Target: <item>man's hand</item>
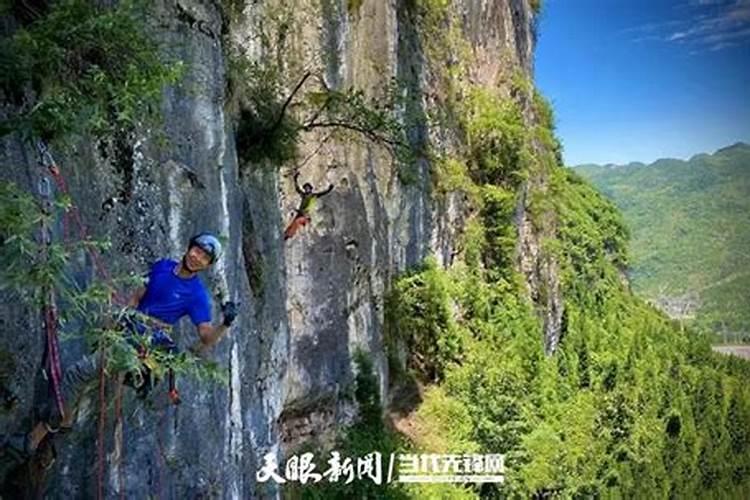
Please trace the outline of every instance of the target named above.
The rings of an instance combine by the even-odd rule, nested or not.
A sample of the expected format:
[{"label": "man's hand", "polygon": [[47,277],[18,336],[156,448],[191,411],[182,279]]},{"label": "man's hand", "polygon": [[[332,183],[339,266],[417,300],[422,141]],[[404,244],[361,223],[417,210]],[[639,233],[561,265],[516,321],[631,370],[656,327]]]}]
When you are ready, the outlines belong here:
[{"label": "man's hand", "polygon": [[237,306],[238,305],[230,301],[223,304],[221,308],[224,317],[223,321],[223,325],[229,328],[238,315]]}]

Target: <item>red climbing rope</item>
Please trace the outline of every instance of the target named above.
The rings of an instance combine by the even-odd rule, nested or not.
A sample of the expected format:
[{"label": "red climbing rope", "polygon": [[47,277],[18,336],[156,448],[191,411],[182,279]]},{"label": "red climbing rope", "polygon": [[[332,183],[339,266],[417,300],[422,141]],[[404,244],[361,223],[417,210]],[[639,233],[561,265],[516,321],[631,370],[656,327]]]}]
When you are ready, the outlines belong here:
[{"label": "red climbing rope", "polygon": [[115,435],[116,441],[115,445],[117,452],[117,461],[119,498],[122,500],[125,498],[124,484],[124,475],[122,466],[124,453],[123,438],[124,429],[123,428],[122,403],[123,393],[123,377],[118,375],[115,397],[115,405],[114,409],[115,415]]},{"label": "red climbing rope", "polygon": [[44,321],[46,333],[47,363],[46,369],[51,381],[57,407],[62,418],[64,418],[64,402],[61,388],[62,374],[59,350],[59,341],[57,331],[58,318],[54,300],[54,294],[49,293],[46,304],[44,308]]},{"label": "red climbing rope", "polygon": [[[64,404],[61,387],[62,375],[59,354],[59,341],[57,333],[58,322],[54,291],[50,286],[42,291],[43,302],[41,311],[45,332],[45,352],[44,369],[53,393],[59,414],[64,418]],[[41,207],[46,216],[51,215],[53,206],[51,189],[47,177],[41,177],[38,186],[38,190],[41,201]],[[40,241],[42,248],[42,259],[46,262],[49,258],[49,246],[51,242],[51,230],[48,226],[47,216],[42,218],[40,233]]]},{"label": "red climbing rope", "polygon": [[[43,309],[46,334],[48,358],[47,370],[50,374],[51,383],[60,414],[63,415],[64,405],[61,389],[62,372],[60,362],[58,337],[57,333],[58,319],[54,290],[50,289],[45,294],[45,303]],[[106,357],[103,348],[100,352],[98,440],[97,447],[97,498],[104,498],[105,446],[106,409],[106,385],[107,379],[105,371]],[[93,245],[87,244],[88,234],[80,213],[76,205],[72,204],[63,216],[63,235],[64,241],[68,239],[71,214],[78,231],[78,238],[83,243],[91,259],[95,272],[106,282],[112,284],[111,276],[103,262],[100,254]],[[58,192],[69,196],[68,187],[60,169],[43,141],[39,141],[37,145],[40,157],[39,163],[54,181]],[[51,190],[46,175],[40,185],[40,192],[44,201],[44,207],[48,214],[52,214]],[[115,407],[115,433],[118,425],[122,426],[122,382],[120,381],[116,394]],[[179,393],[175,387],[174,372],[169,369],[169,396],[173,406],[180,403]],[[124,451],[120,434],[119,452],[120,458],[118,477],[120,498],[124,498],[124,481],[122,467],[122,457]],[[42,235],[46,257],[47,247],[51,241],[51,233],[43,221]],[[127,301],[114,291],[111,297],[112,303],[122,306],[127,306]],[[165,462],[163,446],[157,430],[157,440],[162,462]],[[161,488],[161,471],[159,471],[157,491]]]},{"label": "red climbing rope", "polygon": [[103,486],[104,480],[104,446],[106,418],[106,408],[105,389],[106,385],[105,364],[105,360],[104,350],[100,350],[99,391],[99,417],[98,428],[97,451],[97,499],[104,499],[104,490]]},{"label": "red climbing rope", "polygon": [[[69,196],[69,192],[67,184],[60,169],[54,159],[47,146],[43,141],[39,141],[38,146],[40,157],[40,164],[47,169],[50,175],[54,181],[59,192]],[[64,236],[68,236],[69,214],[72,214],[73,218],[78,230],[78,237],[80,241],[85,243],[88,239],[88,232],[84,224],[79,209],[72,203],[69,210],[65,212],[63,222],[63,232]],[[101,255],[92,245],[85,245],[87,251],[91,258],[95,271],[107,282],[111,281],[110,274],[102,261]],[[118,295],[114,295],[113,302],[123,305],[127,304]]]},{"label": "red climbing rope", "polygon": [[[54,290],[45,290],[43,310],[47,345],[47,370],[60,414],[64,419],[64,404],[61,388],[62,372],[59,351],[59,341],[57,333],[58,319]],[[102,499],[104,495],[103,481],[105,462],[104,452],[106,419],[106,394],[105,353],[102,349],[100,353],[99,396],[100,411],[98,424],[97,463],[97,498]],[[90,256],[96,273],[106,282],[111,283],[111,278],[98,252],[92,245],[87,244],[88,234],[79,211],[75,205],[71,205],[70,209],[63,214],[63,236],[65,241],[69,235],[69,222],[71,213],[77,227],[79,240],[84,243],[86,250]],[[47,171],[54,181],[58,192],[69,196],[68,188],[60,169],[43,141],[39,141],[37,145],[40,157],[39,163]],[[47,215],[51,215],[53,206],[51,192],[47,178],[43,176],[39,189]],[[43,218],[42,239],[44,247],[44,258],[47,258],[48,247],[51,242],[51,232]],[[121,305],[127,305],[126,301],[113,292],[112,302]],[[121,393],[116,404],[116,412],[121,412]],[[120,476],[120,490],[123,495],[123,480]]]}]

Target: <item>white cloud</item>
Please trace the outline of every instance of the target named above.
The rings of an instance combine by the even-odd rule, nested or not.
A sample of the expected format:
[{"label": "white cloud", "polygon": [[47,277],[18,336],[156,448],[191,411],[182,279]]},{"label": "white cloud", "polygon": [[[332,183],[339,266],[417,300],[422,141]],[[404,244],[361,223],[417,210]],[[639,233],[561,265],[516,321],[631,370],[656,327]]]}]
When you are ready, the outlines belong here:
[{"label": "white cloud", "polygon": [[700,43],[708,44],[725,43],[723,42],[733,41],[737,44],[750,39],[750,26],[736,31],[721,32],[709,35],[702,38]]},{"label": "white cloud", "polygon": [[676,43],[688,46],[691,54],[707,51],[715,51],[750,43],[750,0],[689,0],[675,8],[679,13],[679,19],[669,20],[641,25],[624,30],[620,33],[631,35],[633,42],[653,41],[658,40],[669,43]]},{"label": "white cloud", "polygon": [[723,42],[715,44],[708,49],[709,52],[713,52],[727,48],[733,47],[738,45],[738,43],[736,42]]}]

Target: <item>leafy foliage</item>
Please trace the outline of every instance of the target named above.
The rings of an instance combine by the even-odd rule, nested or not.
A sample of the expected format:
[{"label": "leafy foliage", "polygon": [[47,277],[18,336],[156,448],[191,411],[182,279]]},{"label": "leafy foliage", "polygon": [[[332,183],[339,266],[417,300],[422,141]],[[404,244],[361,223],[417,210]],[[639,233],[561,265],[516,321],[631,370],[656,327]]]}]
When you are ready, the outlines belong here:
[{"label": "leafy foliage", "polygon": [[398,103],[396,88],[392,85],[382,98],[368,98],[362,90],[352,88],[341,91],[324,87],[321,91],[308,92],[305,105],[313,111],[303,122],[301,128],[304,132],[316,129],[334,129],[340,132],[354,133],[354,138],[361,136],[376,144],[382,145],[388,148],[396,158],[407,159],[409,151],[402,125],[395,118],[393,113]]},{"label": "leafy foliage", "polygon": [[[440,383],[417,411],[422,427],[455,430],[442,432],[451,447],[473,443],[481,452],[506,454],[507,478],[503,487],[484,486],[482,496],[523,497],[565,497],[744,496],[750,491],[747,472],[750,467],[750,439],[745,431],[750,421],[750,391],[741,384],[750,372],[749,363],[712,354],[706,336],[680,327],[630,293],[621,276],[628,263],[628,230],[619,211],[580,177],[556,164],[560,148],[552,132],[553,118],[546,102],[537,97],[533,103],[537,130],[527,128],[520,114],[498,97],[477,93],[462,118],[467,144],[465,156],[453,155],[436,166],[438,188],[481,194],[470,198],[477,209],[466,224],[461,257],[450,269],[442,270],[432,262],[394,282],[395,300],[389,301],[387,313],[412,348],[410,359],[433,360],[432,365],[440,367]],[[515,270],[516,229],[513,220],[520,182],[532,175],[544,178],[545,192],[531,193],[531,211],[555,214],[554,232],[547,232],[543,248],[559,261],[564,308],[562,340],[555,356],[544,356],[541,325]],[[429,433],[417,437],[416,445],[438,451],[446,444]],[[439,347],[452,338],[459,339],[457,354],[446,357]],[[443,412],[430,411],[438,400]]]},{"label": "leafy foliage", "polygon": [[412,275],[403,277],[397,281],[388,299],[389,325],[389,335],[403,339],[410,356],[409,365],[420,373],[428,380],[439,380],[448,364],[459,359],[461,348],[460,334],[454,322],[449,292],[450,283],[444,273],[439,270],[434,259],[428,259],[423,270]]},{"label": "leafy foliage", "polygon": [[434,175],[433,178],[435,185],[435,193],[442,196],[452,192],[461,192],[469,196],[476,204],[480,195],[480,190],[472,180],[469,174],[468,168],[465,162],[455,157],[447,157],[445,158],[435,158],[433,166]]},{"label": "leafy foliage", "polygon": [[[562,190],[557,200],[557,210],[561,216],[560,239],[567,244],[564,251],[570,274],[563,278],[568,282],[576,282],[586,287],[595,285],[608,273],[608,287],[618,280],[615,272],[627,266],[627,250],[626,246],[629,234],[619,211],[609,202],[601,196],[588,184],[572,172],[565,171]],[[612,263],[613,267],[606,264]]]},{"label": "leafy foliage", "polygon": [[285,112],[284,103],[281,99],[282,90],[277,70],[272,67],[256,64],[240,58],[230,58],[229,85],[237,110],[236,142],[239,159],[244,163],[267,161],[278,166],[297,158],[298,133],[300,125],[295,117]]},{"label": "leafy foliage", "polygon": [[477,88],[470,95],[463,121],[468,149],[468,155],[472,162],[472,174],[478,183],[515,186],[522,179],[520,175],[523,170],[526,152],[525,148],[527,135],[521,112],[515,101],[500,98],[487,91]]},{"label": "leafy foliage", "polygon": [[[461,360],[446,367],[439,412],[429,411],[427,399],[420,410],[426,428],[448,428],[459,434],[450,440],[450,447],[465,440],[476,443],[482,452],[504,452],[507,456],[508,479],[501,491],[504,495],[528,496],[555,493],[563,495],[661,495],[694,496],[700,492],[717,495],[736,495],[748,488],[746,481],[750,441],[745,430],[750,416],[750,394],[740,383],[750,372],[748,363],[712,355],[706,340],[675,328],[669,320],[632,296],[618,283],[615,265],[605,257],[591,261],[590,281],[577,282],[571,269],[582,244],[562,238],[562,249],[567,276],[574,277],[565,283],[567,330],[557,355],[545,358],[542,350],[540,326],[530,307],[517,299],[518,292],[506,286],[506,293],[489,283],[489,294],[496,296],[483,305],[470,302],[484,299],[484,294],[462,296],[461,288],[475,286],[459,268],[441,272],[459,285],[451,289],[461,307],[456,321],[471,333],[463,338]],[[425,438],[418,443],[440,452],[440,440]],[[566,225],[584,227],[594,221],[565,220]],[[591,217],[584,212],[570,211],[565,217]],[[485,311],[481,315],[468,311]]]},{"label": "leafy foliage", "polygon": [[516,230],[513,224],[513,218],[516,201],[516,194],[512,191],[499,186],[488,184],[482,189],[483,201],[481,212],[484,224],[484,233],[486,240],[483,254],[485,267],[497,275],[508,276],[507,270],[512,269],[516,243]]},{"label": "leafy foliage", "polygon": [[111,133],[115,130],[132,126],[150,116],[154,116],[164,86],[177,80],[181,71],[180,64],[164,65],[156,45],[144,32],[143,2],[130,1],[118,2],[115,8],[106,8],[88,0],[63,0],[52,4],[48,12],[0,43],[0,88],[6,101],[14,102],[18,109],[0,124],[0,136],[16,130],[28,137],[39,137],[49,140],[59,139],[71,133],[91,132],[99,136]]},{"label": "leafy foliage", "polygon": [[49,228],[52,224],[55,210],[63,210],[68,206],[65,201],[58,202],[48,210],[44,210],[29,194],[22,191],[14,184],[0,181],[0,257],[4,264],[0,272],[0,285],[4,289],[10,289],[32,305],[40,305],[46,291],[56,288],[65,288],[65,280],[63,273],[69,259],[69,253],[61,242],[51,242],[46,246],[41,244],[34,235],[39,233],[43,224]]}]

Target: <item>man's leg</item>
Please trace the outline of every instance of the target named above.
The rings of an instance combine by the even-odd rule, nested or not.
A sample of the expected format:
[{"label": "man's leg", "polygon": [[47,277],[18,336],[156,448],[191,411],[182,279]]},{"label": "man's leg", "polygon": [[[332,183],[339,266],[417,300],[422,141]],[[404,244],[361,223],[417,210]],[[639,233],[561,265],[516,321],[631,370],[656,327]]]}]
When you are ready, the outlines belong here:
[{"label": "man's leg", "polygon": [[98,352],[85,357],[66,370],[61,385],[61,389],[66,406],[64,419],[52,417],[57,410],[54,400],[47,403],[54,408],[45,418],[49,421],[41,420],[28,434],[15,434],[3,437],[0,441],[0,459],[0,480],[1,482],[8,472],[31,457],[45,438],[51,432],[56,432],[60,426],[70,427],[77,402],[88,382],[96,378],[100,365],[100,357]]},{"label": "man's leg", "polygon": [[61,385],[62,396],[66,406],[64,415],[60,422],[39,422],[30,434],[31,450],[35,450],[39,444],[49,432],[61,427],[71,427],[78,401],[89,383],[99,375],[101,356],[99,352],[95,352],[84,357],[65,371]]},{"label": "man's leg", "polygon": [[307,224],[310,220],[309,216],[305,215],[298,215],[290,224],[285,231],[284,239],[287,240],[294,236],[298,230]]}]

